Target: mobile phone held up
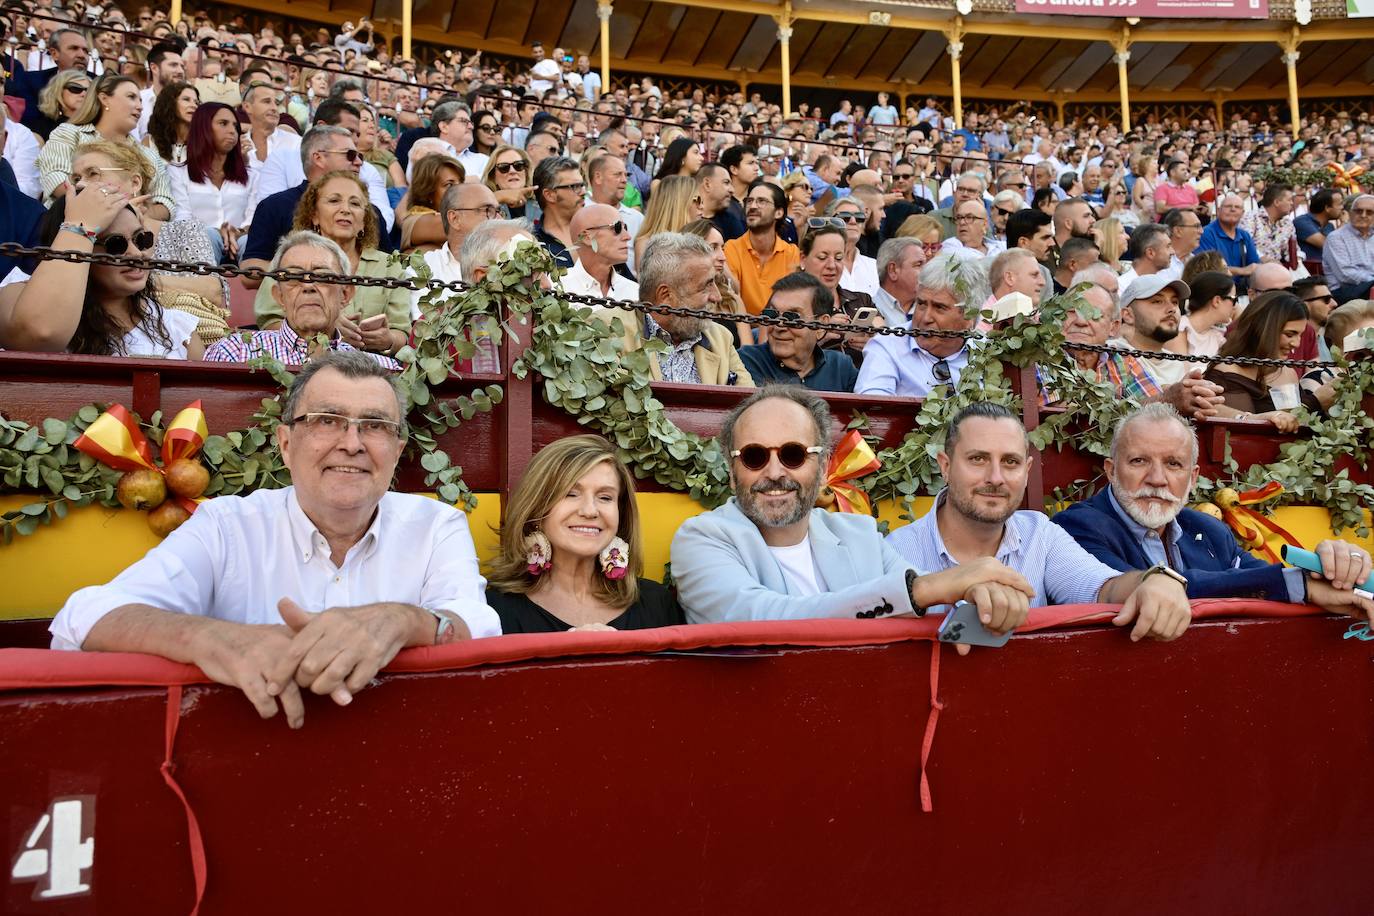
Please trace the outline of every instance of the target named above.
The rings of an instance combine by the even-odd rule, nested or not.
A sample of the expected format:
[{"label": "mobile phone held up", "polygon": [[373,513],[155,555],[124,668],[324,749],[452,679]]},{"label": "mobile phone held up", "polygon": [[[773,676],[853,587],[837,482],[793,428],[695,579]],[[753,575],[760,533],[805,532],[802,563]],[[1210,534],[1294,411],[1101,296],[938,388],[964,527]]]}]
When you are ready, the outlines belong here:
[{"label": "mobile phone held up", "polygon": [[1011,631],[999,635],[988,630],[982,623],[975,605],[966,601],[960,601],[946,615],[938,631],[938,637],[941,642],[995,648],[1003,647],[1011,637]]}]

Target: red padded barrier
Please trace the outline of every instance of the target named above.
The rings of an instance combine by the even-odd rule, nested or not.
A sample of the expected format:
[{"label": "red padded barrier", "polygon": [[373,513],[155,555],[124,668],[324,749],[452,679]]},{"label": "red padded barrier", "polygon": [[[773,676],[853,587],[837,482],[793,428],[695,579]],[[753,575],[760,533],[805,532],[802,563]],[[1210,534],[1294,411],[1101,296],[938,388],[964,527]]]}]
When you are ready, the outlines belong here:
[{"label": "red padded barrier", "polygon": [[[939,618],[890,620],[851,620],[839,619],[692,625],[623,632],[581,632],[515,635],[402,651],[385,670],[396,673],[441,671],[562,657],[633,654],[729,647],[788,646],[814,647],[875,645],[935,638]],[[163,686],[205,683],[210,680],[196,667],[141,654],[58,652],[36,649],[0,649],[0,690],[101,686]],[[1211,599],[1192,602],[1194,620],[1224,617],[1294,617],[1324,614],[1316,607],[1245,599]],[[1065,605],[1034,609],[1019,634],[1080,625],[1100,625],[1117,614],[1118,605]]]}]

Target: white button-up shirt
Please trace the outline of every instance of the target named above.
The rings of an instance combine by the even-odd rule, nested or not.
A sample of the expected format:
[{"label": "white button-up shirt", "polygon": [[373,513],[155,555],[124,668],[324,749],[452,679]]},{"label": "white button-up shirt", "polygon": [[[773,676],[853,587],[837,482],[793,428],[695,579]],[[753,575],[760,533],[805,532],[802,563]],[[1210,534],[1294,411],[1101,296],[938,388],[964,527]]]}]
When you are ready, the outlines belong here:
[{"label": "white button-up shirt", "polygon": [[[439,247],[423,254],[423,260],[430,270],[431,279],[445,283],[462,282],[461,268],[459,259],[451,250],[446,242]],[[412,320],[418,320],[422,315],[421,301],[422,295],[433,295],[426,289],[412,291]],[[438,294],[439,299],[445,299],[458,294],[446,291]]]},{"label": "white button-up shirt", "polygon": [[586,271],[579,260],[565,274],[561,282],[563,290],[568,293],[624,301],[639,301],[639,287],[637,283],[626,278],[612,269],[610,288],[608,292],[603,292],[601,284]]},{"label": "white button-up shirt", "polygon": [[191,182],[187,165],[168,165],[168,173],[177,205],[176,219],[195,219],[214,231],[226,224],[235,228],[245,228],[248,222],[247,211],[251,193],[252,174],[248,185],[226,179],[219,188],[209,181]]},{"label": "white button-up shirt", "polygon": [[138,604],[244,624],[281,624],[277,601],[287,596],[311,612],[383,602],[395,602],[451,612],[464,620],[474,638],[500,635],[499,617],[485,602],[485,589],[465,513],[441,502],[414,494],[386,493],[369,529],[336,568],[327,541],[299,506],[294,487],[257,491],[245,497],[223,496],[203,502],[188,521],[107,585],[83,588],[72,595],[50,625],[53,649],[79,649],[94,625],[108,613],[125,605]]},{"label": "white button-up shirt", "polygon": [[[298,140],[296,146],[273,148],[266,162],[257,163],[254,156],[253,163],[261,167],[250,170],[250,200],[247,219],[251,222],[258,203],[271,195],[299,185],[306,178]],[[367,188],[370,201],[380,212],[385,223],[383,232],[390,232],[394,223],[395,211],[388,198],[383,176],[371,163],[362,162],[358,176]]]}]

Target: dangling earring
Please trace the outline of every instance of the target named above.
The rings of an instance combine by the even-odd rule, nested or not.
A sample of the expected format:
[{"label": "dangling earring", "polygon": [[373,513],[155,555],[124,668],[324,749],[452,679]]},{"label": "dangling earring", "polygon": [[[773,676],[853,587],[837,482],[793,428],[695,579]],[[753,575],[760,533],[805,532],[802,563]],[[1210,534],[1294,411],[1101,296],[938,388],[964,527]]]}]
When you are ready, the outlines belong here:
[{"label": "dangling earring", "polygon": [[365,235],[365,230],[360,230],[357,235],[357,241],[361,244],[364,239]]},{"label": "dangling earring", "polygon": [[538,576],[552,569],[552,547],[547,537],[540,529],[537,528],[523,538],[523,547],[527,563],[527,572],[532,576]]},{"label": "dangling earring", "polygon": [[602,572],[605,577],[612,580],[619,580],[626,576],[629,563],[629,548],[627,542],[617,536],[610,543],[599,555]]}]

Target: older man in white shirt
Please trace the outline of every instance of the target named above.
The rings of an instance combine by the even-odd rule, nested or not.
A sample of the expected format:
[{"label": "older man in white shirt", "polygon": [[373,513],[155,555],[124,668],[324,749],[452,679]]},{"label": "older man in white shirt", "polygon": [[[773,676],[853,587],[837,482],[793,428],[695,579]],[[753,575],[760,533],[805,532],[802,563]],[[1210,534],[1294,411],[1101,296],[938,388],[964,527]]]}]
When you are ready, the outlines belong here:
[{"label": "older man in white shirt", "polygon": [[[460,259],[462,247],[470,231],[484,221],[498,218],[500,214],[499,205],[493,192],[483,184],[457,184],[447,189],[441,202],[440,218],[446,233],[446,243],[424,254],[423,259],[430,272],[431,279],[445,283],[460,282],[464,280]],[[423,313],[421,301],[424,290],[416,290],[412,295],[412,318],[418,319]],[[441,298],[451,294],[443,293]]]},{"label": "older man in white shirt", "polygon": [[265,719],[282,707],[292,728],[304,724],[303,687],[345,706],[400,649],[500,634],[499,619],[484,601],[485,587],[464,513],[434,499],[388,491],[407,436],[401,393],[387,370],[363,352],[333,352],[308,363],[292,385],[277,432],[282,457],[292,476],[292,487],[210,499],[163,542],[105,586],[88,587],[73,594],[51,624],[54,649],[148,653],[199,666],[212,680],[241,689]]},{"label": "older man in white shirt", "polygon": [[574,214],[570,226],[578,262],[563,276],[562,287],[567,293],[619,300],[637,301],[640,297],[638,284],[617,272],[626,263],[631,241],[630,231],[616,208],[606,204],[591,203],[584,206]]},{"label": "older man in white shirt", "polygon": [[23,193],[38,200],[42,199],[42,191],[37,160],[40,150],[39,142],[31,130],[21,123],[9,119],[6,111],[0,121],[0,146],[3,150],[3,158],[8,161],[15,174],[16,184]]}]

